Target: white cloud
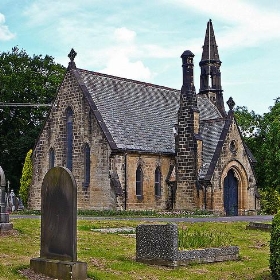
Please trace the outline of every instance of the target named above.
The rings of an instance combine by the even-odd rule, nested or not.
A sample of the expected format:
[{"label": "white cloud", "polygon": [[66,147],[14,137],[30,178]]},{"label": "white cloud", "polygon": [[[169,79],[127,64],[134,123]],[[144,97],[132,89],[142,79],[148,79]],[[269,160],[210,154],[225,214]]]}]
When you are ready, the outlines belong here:
[{"label": "white cloud", "polygon": [[75,14],[74,12],[79,10],[79,5],[82,4],[75,1],[67,1],[45,0],[36,0],[29,6],[24,10],[24,14],[27,18],[29,24],[33,26],[45,25],[47,23],[54,23],[54,19],[59,21],[63,17],[69,15],[69,20],[73,19]]},{"label": "white cloud", "polygon": [[117,28],[114,33],[114,36],[117,41],[122,42],[133,42],[136,36],[136,33],[134,31],[130,30],[125,27],[120,27],[122,28]]},{"label": "white cloud", "polygon": [[135,79],[145,81],[149,81],[152,79],[153,75],[149,68],[145,66],[143,62],[138,59],[134,59],[140,52],[139,47],[135,42],[136,32],[125,27],[120,28],[115,28],[114,35],[115,43],[114,47],[110,47],[103,51],[103,55],[106,57],[107,61],[106,66],[101,72],[113,75]]},{"label": "white cloud", "polygon": [[4,15],[0,13],[0,41],[7,41],[13,39],[15,36],[16,35],[11,32],[10,31],[7,25],[5,25],[5,17]]},{"label": "white cloud", "polygon": [[[267,41],[276,38],[280,38],[279,28],[280,30],[280,12],[275,10],[270,10],[266,7],[256,5],[253,1],[235,0],[236,1],[226,0],[221,1],[219,0],[174,0],[179,4],[184,6],[189,9],[191,8],[213,19],[215,25],[215,19],[219,19],[226,23],[226,25],[219,35],[219,41],[218,43],[223,45],[223,48],[230,48],[254,46],[264,41]],[[217,34],[216,29],[215,32]]]},{"label": "white cloud", "polygon": [[144,64],[140,60],[133,62],[130,61],[129,58],[124,55],[116,55],[109,60],[106,66],[107,67],[99,71],[105,73],[112,75],[128,78],[144,81],[150,81],[153,75],[152,74],[149,68],[144,66]]}]

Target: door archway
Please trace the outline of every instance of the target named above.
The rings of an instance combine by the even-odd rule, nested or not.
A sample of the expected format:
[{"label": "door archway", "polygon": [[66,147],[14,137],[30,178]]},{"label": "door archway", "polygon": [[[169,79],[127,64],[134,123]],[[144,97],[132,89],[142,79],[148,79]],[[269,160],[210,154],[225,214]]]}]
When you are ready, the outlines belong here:
[{"label": "door archway", "polygon": [[227,174],[227,175],[224,179],[224,206],[225,212],[227,216],[237,216],[238,214],[238,181],[236,177],[235,178],[234,170],[230,169]]}]

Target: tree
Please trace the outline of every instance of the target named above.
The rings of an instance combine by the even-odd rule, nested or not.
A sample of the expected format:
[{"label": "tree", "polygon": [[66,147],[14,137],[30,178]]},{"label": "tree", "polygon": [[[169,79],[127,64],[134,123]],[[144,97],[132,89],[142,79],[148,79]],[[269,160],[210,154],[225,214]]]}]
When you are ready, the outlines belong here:
[{"label": "tree", "polygon": [[243,137],[246,139],[255,137],[259,134],[260,128],[260,123],[262,119],[262,117],[254,112],[254,111],[249,112],[246,106],[237,106],[236,110],[235,111],[235,116]]},{"label": "tree", "polygon": [[30,149],[26,156],[24,164],[22,171],[22,175],[20,181],[20,185],[19,194],[21,198],[24,205],[27,206],[29,191],[32,179],[32,157],[31,159],[32,153],[32,149]]},{"label": "tree", "polygon": [[[34,55],[31,57],[24,50],[14,47],[11,52],[4,52],[0,54],[0,103],[21,103],[48,104],[52,102],[55,96],[57,89],[61,82],[65,73],[65,69],[61,64],[56,64],[51,56]],[[13,189],[18,190],[24,160],[26,152],[33,147],[42,127],[44,121],[48,113],[49,107],[18,107],[14,106],[6,107],[0,106],[0,163],[5,171],[7,179],[11,182]]]},{"label": "tree", "polygon": [[280,161],[280,98],[277,98],[274,105],[270,108],[270,112],[264,114],[263,119],[260,126],[260,133],[258,137],[260,145],[259,148],[258,157],[261,163],[258,165],[259,183],[264,189],[270,188],[275,189],[280,193],[280,175],[279,171]]},{"label": "tree", "polygon": [[257,181],[259,181],[259,177],[263,175],[257,172],[260,161],[259,148],[262,143],[260,136],[262,119],[263,117],[257,114],[253,111],[249,112],[247,108],[248,107],[243,106],[243,107],[238,106],[235,111],[235,117],[237,121],[239,128],[241,132],[244,143],[248,146],[255,158],[256,158],[257,162],[254,168],[256,172]]},{"label": "tree", "polygon": [[256,159],[255,171],[259,188],[261,191],[262,200],[261,202],[263,209],[272,214],[276,211],[280,209],[280,175],[279,171],[280,161],[280,98],[277,98],[275,102],[274,106],[270,107],[270,111],[262,116],[256,115],[253,111],[249,112],[246,107],[238,107],[235,114],[238,124],[242,133],[244,142],[249,147]]}]

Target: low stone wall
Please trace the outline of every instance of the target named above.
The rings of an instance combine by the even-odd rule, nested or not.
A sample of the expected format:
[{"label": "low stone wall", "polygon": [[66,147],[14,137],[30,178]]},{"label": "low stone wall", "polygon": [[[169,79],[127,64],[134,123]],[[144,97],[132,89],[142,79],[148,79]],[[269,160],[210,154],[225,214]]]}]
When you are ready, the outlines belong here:
[{"label": "low stone wall", "polygon": [[211,248],[193,250],[179,251],[178,258],[178,265],[187,265],[193,263],[206,263],[219,262],[233,260],[237,260],[239,256],[239,248],[236,246],[227,246],[229,247]]},{"label": "low stone wall", "polygon": [[193,250],[186,250],[182,251],[178,249],[178,228],[176,224],[170,224],[172,223],[164,225],[139,225],[136,229],[136,260],[143,263],[169,266],[174,267],[181,265],[187,265],[191,263],[205,263],[218,262],[230,260],[237,260],[239,256],[239,249],[237,246],[233,246],[218,248],[212,248]]}]

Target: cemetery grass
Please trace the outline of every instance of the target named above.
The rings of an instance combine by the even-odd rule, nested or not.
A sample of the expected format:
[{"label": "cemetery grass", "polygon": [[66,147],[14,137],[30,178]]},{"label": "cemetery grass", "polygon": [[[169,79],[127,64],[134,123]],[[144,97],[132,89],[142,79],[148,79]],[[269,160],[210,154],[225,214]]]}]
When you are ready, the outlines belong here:
[{"label": "cemetery grass", "polygon": [[[99,280],[108,279],[112,280],[127,279],[171,280],[178,279],[211,279],[215,280],[230,279],[251,279],[258,280],[271,279],[269,267],[269,247],[270,233],[257,230],[246,230],[247,223],[243,222],[237,222],[217,223],[213,222],[205,223],[178,223],[179,228],[190,228],[198,230],[207,231],[213,230],[227,234],[230,244],[239,246],[240,250],[240,259],[237,261],[230,261],[221,263],[203,264],[194,264],[190,266],[175,268],[175,269],[153,265],[142,264],[135,261],[135,236],[130,233],[125,234],[107,233],[102,233],[94,231],[91,229],[122,227],[135,227],[140,223],[139,221],[107,220],[96,220],[92,221],[82,220],[78,220],[78,260],[88,263],[88,278]],[[40,255],[40,219],[11,219],[14,226],[14,231],[9,235],[4,234],[0,235],[0,280],[12,280],[27,279],[18,272],[29,267],[30,258],[37,257]]]}]

